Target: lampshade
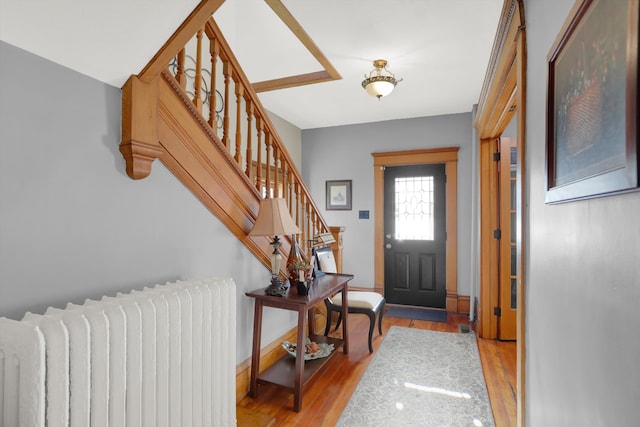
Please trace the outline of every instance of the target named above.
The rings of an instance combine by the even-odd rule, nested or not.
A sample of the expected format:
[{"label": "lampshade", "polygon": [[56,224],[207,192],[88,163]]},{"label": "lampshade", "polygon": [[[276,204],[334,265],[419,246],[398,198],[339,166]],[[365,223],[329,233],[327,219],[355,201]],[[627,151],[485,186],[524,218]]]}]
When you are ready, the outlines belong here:
[{"label": "lampshade", "polygon": [[286,200],[282,198],[266,198],[261,201],[258,216],[254,226],[248,235],[255,236],[274,236],[283,235],[300,234],[301,231],[290,216],[288,209],[286,205]]},{"label": "lampshade", "polygon": [[389,95],[393,90],[399,81],[403,79],[396,79],[394,74],[387,69],[387,60],[380,59],[373,62],[375,68],[370,72],[368,76],[365,73],[365,80],[362,81],[362,87],[371,95],[376,97],[380,100],[381,97]]}]

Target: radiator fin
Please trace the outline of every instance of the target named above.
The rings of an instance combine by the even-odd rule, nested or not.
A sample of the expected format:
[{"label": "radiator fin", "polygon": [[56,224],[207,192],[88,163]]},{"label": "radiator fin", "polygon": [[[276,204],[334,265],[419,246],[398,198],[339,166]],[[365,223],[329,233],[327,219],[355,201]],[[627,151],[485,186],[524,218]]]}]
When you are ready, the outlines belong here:
[{"label": "radiator fin", "polygon": [[46,427],[71,426],[118,427],[122,426],[161,427],[184,427],[235,426],[235,379],[236,293],[235,284],[231,278],[209,278],[168,283],[97,300],[87,300],[82,304],[68,304],[64,309],[50,308],[42,315],[27,313],[21,321],[0,318],[0,427]]}]

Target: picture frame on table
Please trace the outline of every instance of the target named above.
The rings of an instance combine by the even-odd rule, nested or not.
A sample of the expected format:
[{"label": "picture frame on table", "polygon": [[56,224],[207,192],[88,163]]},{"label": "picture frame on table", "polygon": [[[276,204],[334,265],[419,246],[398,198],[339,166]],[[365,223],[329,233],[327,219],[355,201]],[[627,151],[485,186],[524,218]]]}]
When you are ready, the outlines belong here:
[{"label": "picture frame on table", "polygon": [[605,196],[638,190],[638,138],[637,123],[638,101],[638,0],[615,1],[597,0],[583,0],[574,6],[548,56],[546,162],[546,188],[545,203],[552,204]]},{"label": "picture frame on table", "polygon": [[326,183],[326,210],[352,210],[352,180],[328,180]]}]

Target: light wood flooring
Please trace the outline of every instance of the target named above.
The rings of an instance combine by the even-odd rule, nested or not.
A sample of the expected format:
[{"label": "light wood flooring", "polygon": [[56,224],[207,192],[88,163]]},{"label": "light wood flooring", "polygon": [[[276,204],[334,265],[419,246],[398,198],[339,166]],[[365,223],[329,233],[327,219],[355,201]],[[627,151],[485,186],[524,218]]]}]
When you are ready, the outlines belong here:
[{"label": "light wood flooring", "polygon": [[[331,359],[325,367],[307,386],[304,393],[302,409],[299,413],[292,410],[293,396],[289,391],[283,388],[267,384],[259,385],[258,398],[245,397],[239,404],[239,411],[259,414],[263,419],[272,420],[271,425],[280,426],[334,426],[372,358],[367,346],[368,318],[362,315],[351,315],[349,319],[350,351],[348,355],[337,355]],[[497,427],[507,427],[516,426],[516,342],[506,342],[478,339],[478,346],[494,417]],[[448,323],[391,318],[383,318],[383,334],[393,325],[430,330],[449,332],[458,332],[460,325],[469,325],[468,316],[448,313]],[[240,427],[259,425],[249,416],[243,416],[238,425]],[[373,344],[375,354],[382,341],[376,326]]]}]

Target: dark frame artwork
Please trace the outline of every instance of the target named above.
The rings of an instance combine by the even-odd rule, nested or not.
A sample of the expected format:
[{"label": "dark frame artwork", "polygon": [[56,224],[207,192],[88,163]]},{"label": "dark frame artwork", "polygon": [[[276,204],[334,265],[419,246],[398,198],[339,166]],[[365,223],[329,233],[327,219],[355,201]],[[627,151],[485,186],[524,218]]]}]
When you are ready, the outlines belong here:
[{"label": "dark frame artwork", "polygon": [[548,56],[547,117],[547,184],[545,202],[550,204],[603,196],[638,190],[638,144],[637,140],[638,84],[638,0],[585,0],[575,5]]},{"label": "dark frame artwork", "polygon": [[332,180],[330,181],[326,181],[326,210],[352,210],[352,180]]}]

